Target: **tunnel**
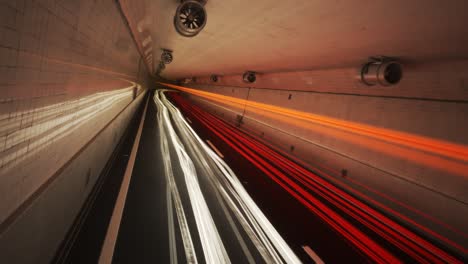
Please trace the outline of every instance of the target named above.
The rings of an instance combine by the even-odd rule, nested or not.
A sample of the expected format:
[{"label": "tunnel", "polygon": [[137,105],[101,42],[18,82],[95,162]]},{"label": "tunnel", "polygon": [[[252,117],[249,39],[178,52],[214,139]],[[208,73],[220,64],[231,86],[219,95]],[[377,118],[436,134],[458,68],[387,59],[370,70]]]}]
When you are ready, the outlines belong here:
[{"label": "tunnel", "polygon": [[362,1],[178,0],[0,0],[0,263],[318,263],[467,263],[468,256],[468,2],[464,0]]}]

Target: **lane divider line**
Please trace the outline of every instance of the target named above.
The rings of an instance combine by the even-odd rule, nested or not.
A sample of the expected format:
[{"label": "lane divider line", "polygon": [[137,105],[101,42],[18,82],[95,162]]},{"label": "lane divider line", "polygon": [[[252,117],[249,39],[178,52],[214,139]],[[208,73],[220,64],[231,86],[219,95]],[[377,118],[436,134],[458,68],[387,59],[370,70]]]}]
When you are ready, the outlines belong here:
[{"label": "lane divider line", "polygon": [[206,140],[206,141],[213,150],[217,153],[219,157],[224,158],[224,155],[209,141],[211,140]]},{"label": "lane divider line", "polygon": [[316,264],[324,264],[324,263],[320,257],[308,246],[306,245],[302,247],[307,254],[309,255]]},{"label": "lane divider line", "polygon": [[102,247],[101,252],[98,263],[101,264],[107,264],[112,262],[114,252],[123,212],[128,191],[138,148],[141,137],[144,121],[146,116],[148,103],[150,96],[148,95],[143,113],[129,159],[122,183],[119,192],[113,211],[112,215],[106,234],[104,242]]}]

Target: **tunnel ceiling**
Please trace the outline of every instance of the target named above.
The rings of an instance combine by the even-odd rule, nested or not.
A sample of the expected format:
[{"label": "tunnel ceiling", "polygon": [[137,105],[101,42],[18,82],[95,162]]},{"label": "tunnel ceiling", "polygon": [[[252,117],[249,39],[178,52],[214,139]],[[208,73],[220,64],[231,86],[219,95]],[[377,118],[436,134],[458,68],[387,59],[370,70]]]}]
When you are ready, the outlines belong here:
[{"label": "tunnel ceiling", "polygon": [[[183,37],[176,32],[173,22],[175,11],[180,2],[175,0],[142,0],[138,1],[121,0],[122,9],[130,22],[130,26],[143,54],[152,54],[153,58],[148,60],[148,65],[153,64],[153,72],[158,64],[162,48],[173,50],[174,60],[161,74],[164,78],[175,79],[185,77],[240,73],[246,70],[264,72],[308,70],[359,65],[370,56],[377,55],[395,56],[405,60],[420,60],[468,58],[468,30],[465,13],[468,8],[468,2],[464,0],[444,2],[444,8],[440,8],[440,0],[396,1],[322,1],[300,0],[293,1],[249,0],[224,1],[218,0],[208,0],[205,6],[207,13],[207,24],[200,34],[192,38]],[[151,36],[150,44],[145,32]]]}]

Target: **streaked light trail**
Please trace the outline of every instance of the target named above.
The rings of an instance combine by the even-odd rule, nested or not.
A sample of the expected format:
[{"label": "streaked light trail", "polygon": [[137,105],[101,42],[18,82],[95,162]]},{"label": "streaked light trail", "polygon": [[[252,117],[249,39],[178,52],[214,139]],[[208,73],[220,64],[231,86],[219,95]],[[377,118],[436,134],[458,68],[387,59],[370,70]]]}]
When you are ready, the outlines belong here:
[{"label": "streaked light trail", "polygon": [[[341,173],[339,170],[326,166],[320,163],[306,164],[280,149],[269,145],[275,150],[290,158],[299,164],[301,164],[306,167],[312,167],[317,172],[318,172],[328,180],[336,184],[346,188],[353,193],[355,193],[365,200],[370,201],[380,208],[384,208],[388,211],[411,224],[418,226],[423,230],[444,241],[463,251],[464,249],[450,241],[448,241],[440,235],[429,229],[417,224],[412,220],[397,211],[394,210],[373,199],[369,199],[368,195],[342,184],[343,183],[331,175],[340,175]],[[429,214],[400,201],[396,198],[370,187],[353,178],[347,178],[347,180],[376,195],[381,197],[389,202],[397,205],[409,210],[431,222],[441,227],[464,237],[468,239],[468,234],[463,230],[455,228]],[[220,104],[211,102],[210,103],[230,112],[235,113],[235,110],[230,109],[223,106]],[[259,120],[251,118],[248,118],[264,125],[269,125]],[[255,134],[255,132],[245,127],[244,128],[247,132]],[[288,133],[280,129],[277,130],[283,133]],[[308,141],[307,139],[301,138],[301,140]],[[200,99],[206,102],[209,102],[205,99]],[[261,141],[263,139],[257,138]]]},{"label": "streaked light trail", "polygon": [[[197,240],[202,245],[204,260],[209,263],[230,263],[231,259],[222,236],[218,231],[219,224],[223,225],[223,229],[230,229],[233,238],[237,239],[247,262],[254,263],[251,250],[256,250],[267,263],[300,263],[299,259],[251,198],[229,166],[203,141],[191,127],[177,108],[167,100],[164,91],[159,90],[154,97],[154,101],[158,109],[158,124],[160,131],[161,149],[168,187],[171,194],[168,203],[168,214],[175,207],[186,255],[186,262],[195,263],[201,261],[193,245]],[[213,205],[221,208],[226,220],[218,224],[213,217]],[[188,214],[193,215],[196,225],[190,227],[187,220]],[[245,236],[249,238],[255,247],[254,249],[248,248],[244,240]],[[173,173],[176,166],[180,166],[183,176],[179,177]],[[169,222],[170,240],[174,241],[174,237],[173,224]],[[171,242],[171,262],[173,262],[176,249],[173,242]],[[207,200],[206,195],[211,190],[217,199]],[[180,190],[186,190],[189,201],[183,199]],[[193,230],[198,230],[198,237],[193,237]],[[210,186],[205,186],[207,181]],[[239,231],[238,226],[243,227]],[[188,212],[186,208],[192,209]],[[201,182],[206,182],[203,186]],[[183,188],[179,183],[183,183]]]},{"label": "streaked light trail", "polygon": [[[319,115],[281,107],[246,100],[189,88],[165,83],[160,83],[166,86],[211,100],[239,107],[249,107],[252,109],[266,111],[275,115],[269,115],[273,118],[278,118],[278,114],[282,117],[287,117],[284,121],[290,122],[305,121],[307,122],[299,125],[308,126],[313,124],[322,126],[324,128],[314,127],[316,129],[332,128],[333,130],[328,129],[325,133],[332,133],[340,139],[349,141],[353,139],[353,142],[371,149],[383,152],[390,155],[400,157],[411,160],[415,162],[460,175],[468,177],[468,146],[408,133],[362,124]],[[353,137],[349,137],[349,134],[359,135],[359,138]]]},{"label": "streaked light trail", "polygon": [[[461,263],[461,261],[452,255],[423,237],[398,223],[315,174],[307,170],[229,125],[184,100],[181,96],[173,94],[173,99],[184,113],[188,114],[193,123],[196,120],[202,124],[234,150],[262,171],[316,215],[329,225],[373,261],[380,263],[400,263],[399,254],[405,254],[420,263]],[[388,249],[375,239],[375,235],[392,244],[398,251]],[[462,252],[467,251],[462,247],[453,243],[451,244]],[[441,236],[437,237],[446,242],[452,243]]]},{"label": "streaked light trail", "polygon": [[[132,98],[132,87],[106,92],[102,92],[94,94],[81,98],[23,112],[17,114],[22,118],[9,118],[9,115],[15,115],[15,113],[0,116],[0,142],[6,142],[0,145],[0,157],[1,171],[10,169],[23,160],[31,156],[41,150],[53,140],[57,140],[63,138],[71,133],[84,123],[98,116],[113,105],[123,100]],[[29,117],[31,121],[31,125],[23,124]]]},{"label": "streaked light trail", "polygon": [[158,126],[160,131],[161,147],[161,151],[163,154],[163,162],[165,170],[165,174],[167,183],[167,191],[168,193],[167,198],[168,208],[169,228],[169,232],[171,256],[171,263],[177,263],[176,243],[174,227],[174,224],[172,220],[172,208],[173,210],[172,200],[174,200],[176,213],[180,228],[182,239],[184,246],[187,263],[198,263],[186,216],[182,204],[181,198],[174,177],[171,159],[169,153],[170,153],[168,141],[166,134],[166,129],[164,125],[168,122],[170,123],[167,110],[159,99],[159,92],[155,96],[154,101],[159,109],[158,114]]}]

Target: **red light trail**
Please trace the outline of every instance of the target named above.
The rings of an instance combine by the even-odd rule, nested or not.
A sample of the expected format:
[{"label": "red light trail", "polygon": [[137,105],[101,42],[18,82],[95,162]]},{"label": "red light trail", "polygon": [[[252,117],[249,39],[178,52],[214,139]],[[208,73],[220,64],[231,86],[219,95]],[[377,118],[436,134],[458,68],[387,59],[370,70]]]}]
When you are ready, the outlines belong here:
[{"label": "red light trail", "polygon": [[300,126],[312,129],[317,132],[329,134],[333,134],[337,138],[383,153],[403,159],[408,160],[443,171],[463,176],[468,178],[468,146],[408,133],[343,120],[271,105],[246,100],[217,94],[165,83],[160,83],[166,86],[214,101],[240,108],[249,107],[249,110],[260,113],[271,118],[277,119]]},{"label": "red light trail", "polygon": [[[307,170],[254,139],[248,136],[224,122],[205,112],[198,107],[190,104],[178,95],[174,94],[172,98],[181,109],[185,113],[193,120],[197,120],[233,149],[258,168],[322,220],[373,261],[380,263],[396,263],[401,262],[398,255],[384,247],[371,236],[356,226],[354,222],[360,223],[374,234],[388,242],[415,260],[421,263],[461,263],[458,259],[429,241],[391,219],[335,186],[321,177]],[[418,226],[423,230],[466,253],[464,248],[422,226]],[[349,220],[340,214],[344,214],[351,217],[353,221]],[[399,214],[392,210],[391,214]],[[411,223],[411,219],[405,219]]]}]

